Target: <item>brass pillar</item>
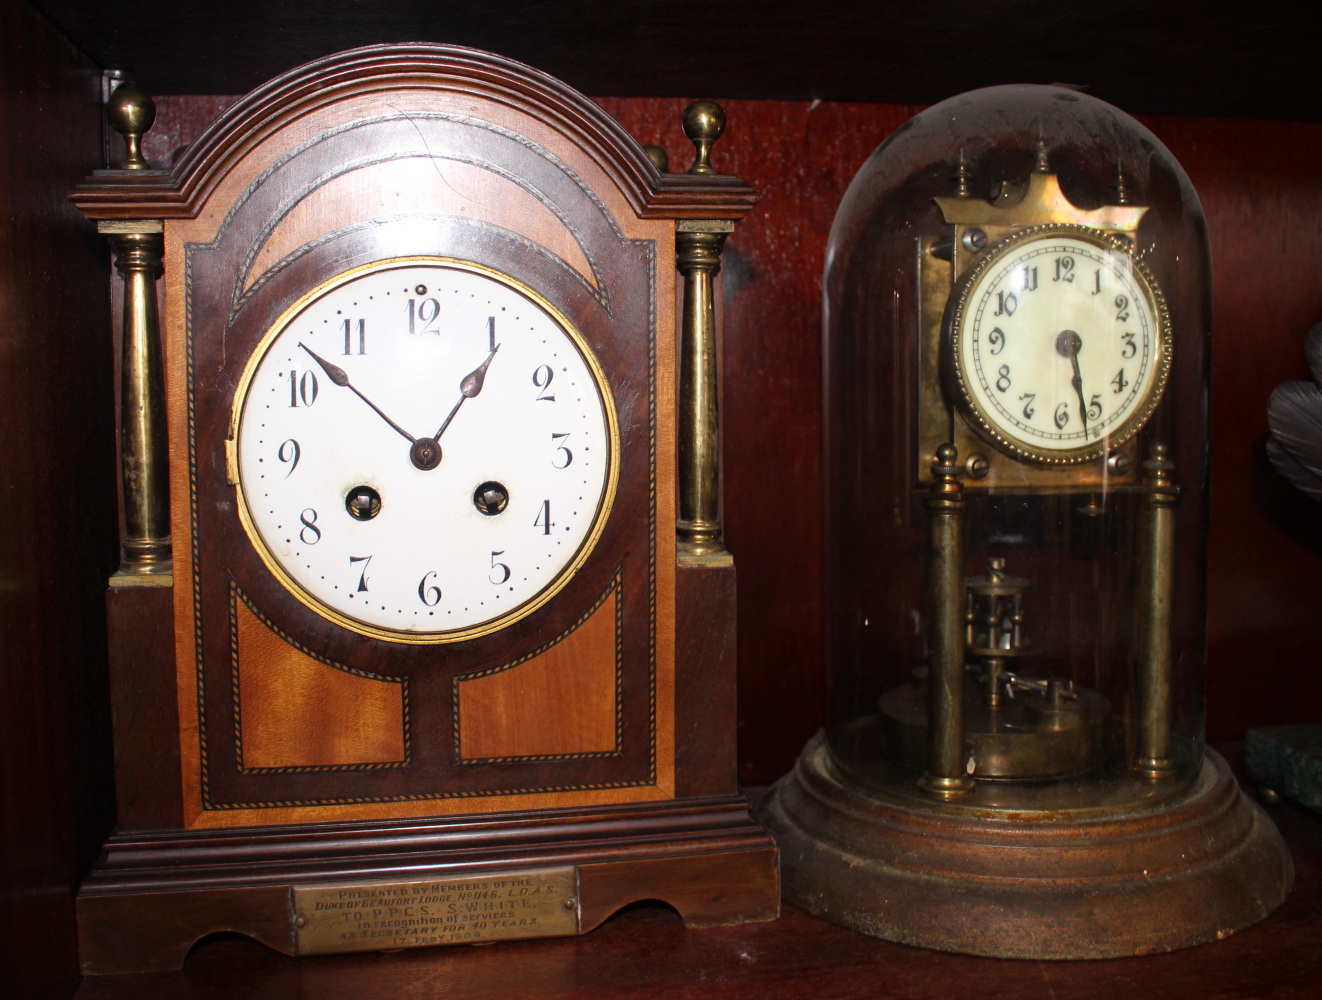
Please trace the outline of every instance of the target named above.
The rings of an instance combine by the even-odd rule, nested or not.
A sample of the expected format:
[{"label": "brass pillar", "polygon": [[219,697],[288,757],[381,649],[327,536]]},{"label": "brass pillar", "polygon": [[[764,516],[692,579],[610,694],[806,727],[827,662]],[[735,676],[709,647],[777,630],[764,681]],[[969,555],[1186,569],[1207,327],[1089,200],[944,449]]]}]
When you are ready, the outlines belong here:
[{"label": "brass pillar", "polygon": [[947,442],[937,449],[932,491],[926,499],[930,526],[929,573],[929,730],[928,769],[919,786],[939,798],[952,799],[968,793],[975,785],[966,771],[964,712],[965,634],[966,621],[963,528],[965,505],[957,449]]},{"label": "brass pillar", "polygon": [[1173,673],[1172,642],[1172,613],[1175,510],[1179,495],[1169,476],[1174,467],[1165,444],[1157,441],[1152,447],[1150,460],[1144,462],[1147,488],[1140,526],[1140,577],[1138,583],[1136,660],[1138,717],[1135,771],[1155,781],[1173,776],[1174,766],[1171,744]]},{"label": "brass pillar", "polygon": [[[735,226],[731,220],[679,220],[676,224],[676,265],[684,280],[679,379],[679,515],[677,530],[680,556],[717,557],[725,554],[720,516],[718,343],[713,279],[719,271],[724,240]],[[712,143],[724,132],[724,112],[712,101],[697,101],[684,111],[684,129],[698,153],[689,174],[715,174],[708,160]]]},{"label": "brass pillar", "polygon": [[120,575],[163,575],[171,572],[171,548],[163,369],[155,281],[163,273],[161,224],[157,220],[102,224],[102,230],[132,228],[139,231],[113,231],[108,235],[116,256],[115,265],[124,282],[120,410],[120,454],[125,532]]},{"label": "brass pillar", "polygon": [[[123,309],[120,408],[120,452],[124,521],[121,567],[112,583],[132,586],[134,579],[153,578],[151,582],[165,582],[172,571],[164,378],[155,282],[163,272],[163,225],[161,220],[115,220],[99,222],[98,230],[107,235],[115,254],[115,266],[123,280]],[[154,122],[155,106],[149,96],[127,85],[116,90],[107,105],[108,122],[125,137],[126,157],[118,168],[125,171],[143,171],[151,169],[142,153],[141,138]]]},{"label": "brass pillar", "polygon": [[713,280],[719,270],[722,245],[733,224],[722,220],[681,220],[676,227],[677,266],[684,279],[681,348],[679,427],[679,542],[686,553],[697,555],[724,552],[719,515],[720,484],[717,340]]}]

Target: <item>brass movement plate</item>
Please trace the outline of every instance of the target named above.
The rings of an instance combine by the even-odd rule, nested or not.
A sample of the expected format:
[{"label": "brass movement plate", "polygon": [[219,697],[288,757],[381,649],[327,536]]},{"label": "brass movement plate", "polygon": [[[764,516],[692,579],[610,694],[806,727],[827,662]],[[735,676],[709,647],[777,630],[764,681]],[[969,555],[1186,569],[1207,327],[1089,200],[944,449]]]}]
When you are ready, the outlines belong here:
[{"label": "brass movement plate", "polygon": [[394,949],[527,938],[575,935],[580,933],[576,867],[562,867],[491,874],[462,875],[436,880],[343,883],[293,887],[293,902],[297,955],[308,955]]}]

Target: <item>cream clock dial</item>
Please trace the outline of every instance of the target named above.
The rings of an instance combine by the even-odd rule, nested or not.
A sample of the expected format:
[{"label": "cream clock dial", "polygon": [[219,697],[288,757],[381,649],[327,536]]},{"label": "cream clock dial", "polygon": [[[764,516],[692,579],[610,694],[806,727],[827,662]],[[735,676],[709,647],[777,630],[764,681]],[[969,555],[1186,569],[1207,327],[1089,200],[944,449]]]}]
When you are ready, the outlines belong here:
[{"label": "cream clock dial", "polygon": [[459,261],[414,258],[384,262],[347,272],[308,294],[270,329],[246,368],[234,403],[234,463],[244,528],[266,563],[292,593],[327,618],[360,632],[398,641],[440,642],[466,638],[502,627],[545,603],[581,565],[601,530],[613,497],[619,440],[609,389],[588,346],[570,322],[546,302],[505,275]]},{"label": "cream clock dial", "polygon": [[1169,319],[1157,284],[1122,239],[1077,225],[1059,225],[1028,228],[989,248],[957,289],[947,323],[955,394],[982,435],[1011,455],[1054,464],[1067,464],[1093,460],[1131,438],[1152,414],[1164,388],[1170,363]]}]

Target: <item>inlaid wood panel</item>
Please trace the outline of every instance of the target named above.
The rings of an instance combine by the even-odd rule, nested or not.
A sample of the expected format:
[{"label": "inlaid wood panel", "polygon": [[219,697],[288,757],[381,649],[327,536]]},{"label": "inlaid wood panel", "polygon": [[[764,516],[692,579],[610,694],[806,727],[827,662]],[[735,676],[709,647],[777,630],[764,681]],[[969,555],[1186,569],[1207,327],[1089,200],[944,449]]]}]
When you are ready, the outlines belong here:
[{"label": "inlaid wood panel", "polygon": [[[581,242],[582,237],[556,217],[553,204],[504,176],[450,154],[430,155],[427,146],[428,134],[414,125],[404,136],[391,136],[388,161],[376,163],[369,160],[350,171],[328,177],[311,190],[296,192],[275,208],[273,215],[257,236],[239,277],[243,294],[330,233],[373,220],[402,218],[444,220],[521,234],[534,234],[541,251],[553,255],[584,282],[600,289],[594,269]],[[405,142],[414,139],[413,149]]]},{"label": "inlaid wood panel", "polygon": [[455,678],[455,722],[458,759],[465,764],[540,758],[546,759],[614,755],[622,751],[621,701],[623,636],[622,605],[617,581],[587,615],[547,647],[522,660],[473,676]]},{"label": "inlaid wood panel", "polygon": [[235,588],[231,605],[234,665],[233,675],[237,720],[237,764],[242,771],[325,769],[344,769],[356,766],[406,766],[409,761],[407,681],[368,674],[315,656],[280,632],[248,603],[244,595]]}]

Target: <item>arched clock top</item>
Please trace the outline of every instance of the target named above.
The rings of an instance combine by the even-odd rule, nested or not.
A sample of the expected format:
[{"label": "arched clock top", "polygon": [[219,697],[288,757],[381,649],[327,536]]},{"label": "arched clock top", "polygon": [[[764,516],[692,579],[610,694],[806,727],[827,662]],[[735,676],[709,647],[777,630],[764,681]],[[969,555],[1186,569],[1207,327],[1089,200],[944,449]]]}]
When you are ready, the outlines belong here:
[{"label": "arched clock top", "polygon": [[759,195],[736,177],[718,174],[668,174],[660,172],[635,139],[594,102],[554,78],[520,62],[480,50],[451,45],[420,43],[408,45],[377,45],[350,50],[304,64],[254,90],[225,111],[193,142],[170,171],[100,172],[70,192],[70,199],[91,219],[193,218],[229,171],[263,141],[316,111],[340,102],[384,92],[436,90],[468,96],[527,115],[550,127],[587,156],[612,180],[639,218],[742,219],[756,203]]}]

